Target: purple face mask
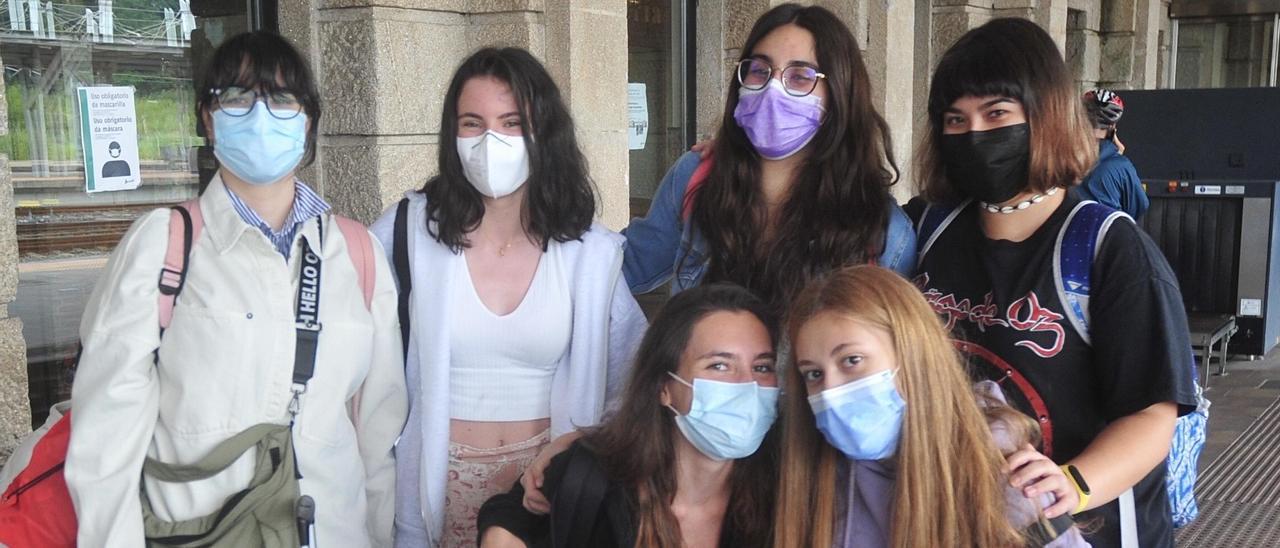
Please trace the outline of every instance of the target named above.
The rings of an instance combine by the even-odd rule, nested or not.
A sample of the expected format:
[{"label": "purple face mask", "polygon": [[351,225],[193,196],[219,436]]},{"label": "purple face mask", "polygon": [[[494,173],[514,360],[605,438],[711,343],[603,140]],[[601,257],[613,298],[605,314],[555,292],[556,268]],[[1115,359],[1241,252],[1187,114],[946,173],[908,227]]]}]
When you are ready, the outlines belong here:
[{"label": "purple face mask", "polygon": [[821,98],[811,94],[803,97],[797,97],[787,94],[779,80],[770,78],[769,84],[760,90],[740,89],[738,103],[734,112],[734,119],[743,129],[759,154],[766,159],[773,160],[783,159],[796,153],[811,140],[819,128],[824,112]]}]

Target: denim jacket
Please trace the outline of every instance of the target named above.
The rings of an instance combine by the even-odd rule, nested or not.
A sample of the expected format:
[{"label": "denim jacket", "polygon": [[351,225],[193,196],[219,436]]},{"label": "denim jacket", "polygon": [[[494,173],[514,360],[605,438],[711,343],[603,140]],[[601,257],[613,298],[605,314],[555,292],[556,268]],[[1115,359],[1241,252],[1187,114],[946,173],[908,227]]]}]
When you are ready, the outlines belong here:
[{"label": "denim jacket", "polygon": [[[708,263],[706,240],[682,217],[685,192],[691,177],[700,162],[698,153],[688,152],[676,161],[664,177],[645,217],[633,219],[622,233],[626,238],[623,272],[633,293],[646,293],[659,287],[674,276],[671,290],[673,294],[697,286],[706,271]],[[913,274],[916,261],[916,238],[909,219],[897,203],[892,200],[884,250],[876,263],[907,277]]]}]

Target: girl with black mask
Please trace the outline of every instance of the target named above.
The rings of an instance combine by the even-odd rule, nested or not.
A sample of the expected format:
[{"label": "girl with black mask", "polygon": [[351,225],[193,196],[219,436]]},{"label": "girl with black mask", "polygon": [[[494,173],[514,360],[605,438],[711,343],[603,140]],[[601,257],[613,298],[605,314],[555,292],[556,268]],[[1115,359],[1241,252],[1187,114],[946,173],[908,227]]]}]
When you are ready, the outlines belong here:
[{"label": "girl with black mask", "polygon": [[1052,39],[1034,23],[1019,19],[997,19],[969,32],[944,54],[933,77],[928,104],[928,124],[919,157],[921,194],[932,203],[917,222],[921,265],[915,281],[958,341],[976,376],[1000,382],[1012,404],[1039,420],[1045,437],[1040,452],[1029,447],[1009,457],[1010,481],[1030,497],[1052,492],[1058,501],[1044,512],[1051,518],[1069,511],[1093,530],[1088,539],[1095,546],[1172,546],[1172,528],[1165,486],[1165,460],[1177,416],[1195,407],[1186,318],[1175,276],[1158,248],[1128,217],[1064,192],[1092,168],[1096,151],[1070,75]]}]

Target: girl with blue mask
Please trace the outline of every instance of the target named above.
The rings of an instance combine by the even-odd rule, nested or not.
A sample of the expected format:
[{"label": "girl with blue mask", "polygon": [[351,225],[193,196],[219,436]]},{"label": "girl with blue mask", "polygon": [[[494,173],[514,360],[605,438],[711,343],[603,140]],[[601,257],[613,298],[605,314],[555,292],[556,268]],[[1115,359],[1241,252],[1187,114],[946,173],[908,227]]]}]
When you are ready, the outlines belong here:
[{"label": "girl with blue mask", "polygon": [[[1086,546],[1068,517],[1049,523],[1040,510],[1054,502],[1053,498],[1031,497],[1011,484],[1005,462],[1005,443],[998,443],[991,431],[1024,432],[1035,422],[1000,404],[981,409],[971,384],[940,322],[917,290],[903,278],[877,266],[848,267],[807,287],[790,311],[788,327],[796,362],[786,382],[798,388],[784,396],[785,417],[775,542],[777,546],[899,547],[968,545],[977,546]],[[1028,441],[1014,434],[1013,449],[1021,449]]]},{"label": "girl with blue mask", "polygon": [[[485,547],[522,546],[764,546],[769,544],[775,471],[775,444],[769,435],[774,420],[778,393],[771,319],[761,301],[739,286],[711,284],[676,295],[660,312],[643,341],[622,403],[603,425],[589,430],[567,450],[552,459],[540,491],[552,502],[549,516],[536,516],[522,507],[523,486],[489,500],[480,512],[479,525]],[[578,532],[571,538],[547,537],[547,526]],[[582,493],[601,493],[592,499]]]},{"label": "girl with blue mask", "polygon": [[[196,109],[220,166],[199,196],[172,209],[163,207],[140,216],[113,252],[85,309],[81,339],[85,352],[79,360],[72,397],[75,421],[65,464],[67,488],[77,507],[78,546],[139,546],[172,543],[174,536],[190,534],[206,545],[262,546],[299,526],[291,511],[247,520],[247,507],[265,490],[287,497],[291,507],[310,497],[316,511],[307,535],[312,546],[387,547],[394,543],[396,460],[393,451],[409,412],[400,334],[396,324],[396,283],[379,246],[362,223],[336,215],[322,197],[295,177],[296,170],[310,162],[321,112],[315,82],[303,56],[282,37],[262,31],[226,36],[197,76]],[[255,457],[271,453],[291,459],[301,480],[277,482],[293,472],[268,459],[255,464]],[[153,469],[185,467],[207,471],[196,479],[178,472],[163,479]],[[260,440],[264,430],[289,442],[236,445]],[[185,251],[185,260],[175,263],[168,259]]]}]

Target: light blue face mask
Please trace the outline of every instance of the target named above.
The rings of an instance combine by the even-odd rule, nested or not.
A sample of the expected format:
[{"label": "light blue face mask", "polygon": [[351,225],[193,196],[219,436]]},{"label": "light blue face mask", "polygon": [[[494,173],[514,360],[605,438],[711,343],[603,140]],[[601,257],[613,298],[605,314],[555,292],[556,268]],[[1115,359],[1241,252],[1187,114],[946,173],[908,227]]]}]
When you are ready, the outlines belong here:
[{"label": "light blue face mask", "polygon": [[895,455],[901,431],[906,403],[898,392],[894,379],[897,369],[886,371],[811,395],[808,399],[816,419],[817,428],[822,432],[829,443],[853,460],[880,460]]},{"label": "light blue face mask", "polygon": [[243,180],[254,185],[267,185],[280,180],[297,167],[305,152],[307,115],[300,114],[291,119],[283,120],[272,116],[265,104],[257,104],[244,116],[235,116],[222,109],[212,112],[214,131],[214,152],[221,165]]},{"label": "light blue face mask", "polygon": [[677,427],[693,446],[709,458],[716,460],[723,460],[743,458],[753,454],[759,447],[776,418],[779,389],[760,386],[757,382],[729,383],[696,378],[691,384],[673,373],[667,372],[671,377],[692,389],[693,396],[689,413],[683,416],[673,408]]}]

